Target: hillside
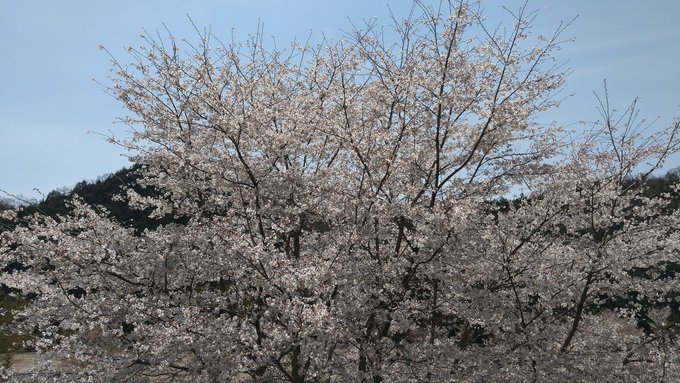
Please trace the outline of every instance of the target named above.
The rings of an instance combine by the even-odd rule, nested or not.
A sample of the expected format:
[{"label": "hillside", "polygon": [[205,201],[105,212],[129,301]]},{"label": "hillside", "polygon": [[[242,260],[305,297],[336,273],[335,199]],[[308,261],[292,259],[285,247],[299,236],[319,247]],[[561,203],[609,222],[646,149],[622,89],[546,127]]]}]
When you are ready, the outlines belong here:
[{"label": "hillside", "polygon": [[[78,183],[68,192],[56,191],[49,192],[44,199],[35,204],[25,205],[18,207],[18,217],[24,217],[36,213],[40,213],[54,218],[69,213],[68,201],[76,195],[88,204],[101,207],[108,211],[110,217],[123,224],[136,230],[140,231],[146,228],[152,228],[171,221],[170,219],[157,220],[149,218],[149,212],[132,209],[126,202],[113,198],[124,194],[125,188],[131,188],[141,195],[147,196],[156,192],[149,188],[142,188],[137,184],[139,166],[134,166],[130,168],[124,168],[114,173],[101,177],[94,181],[82,181]],[[15,208],[11,200],[0,200],[0,211]],[[6,222],[0,227],[0,231],[6,230],[11,226]]]}]

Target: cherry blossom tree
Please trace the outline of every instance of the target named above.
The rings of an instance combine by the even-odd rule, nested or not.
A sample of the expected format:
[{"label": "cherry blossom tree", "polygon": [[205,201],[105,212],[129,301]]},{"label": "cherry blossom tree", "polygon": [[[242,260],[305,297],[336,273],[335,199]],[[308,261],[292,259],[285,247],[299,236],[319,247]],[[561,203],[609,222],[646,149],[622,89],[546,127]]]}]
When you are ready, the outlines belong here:
[{"label": "cherry blossom tree", "polygon": [[[106,210],[73,197],[72,214],[53,218],[37,214],[2,235],[1,262],[23,265],[2,275],[0,282],[32,296],[32,303],[22,314],[21,328],[32,335],[41,360],[30,374],[32,381],[352,382],[515,381],[677,381],[680,377],[676,329],[663,305],[678,288],[678,280],[655,277],[660,269],[679,254],[678,213],[664,210],[671,196],[645,197],[643,178],[678,149],[678,123],[664,131],[648,134],[633,107],[618,115],[601,96],[602,123],[577,134],[537,123],[536,115],[557,105],[555,95],[563,83],[563,74],[553,55],[561,43],[562,26],[549,36],[531,34],[532,13],[525,6],[510,14],[509,27],[488,28],[474,3],[448,1],[431,6],[417,1],[411,17],[396,21],[389,33],[370,23],[335,42],[293,46],[283,50],[267,49],[259,35],[242,44],[223,44],[209,33],[201,33],[197,44],[144,36],[145,46],[130,50],[132,64],[114,63],[111,91],[132,113],[123,120],[136,131],[129,140],[111,140],[130,149],[143,187],[155,191],[143,196],[131,189],[121,199],[170,223],[139,232],[108,217]],[[650,311],[638,303],[644,299],[657,309]],[[632,271],[647,270],[646,279]],[[10,210],[2,218],[17,219]],[[508,202],[503,197],[524,193]],[[638,326],[643,316],[650,326]]]}]

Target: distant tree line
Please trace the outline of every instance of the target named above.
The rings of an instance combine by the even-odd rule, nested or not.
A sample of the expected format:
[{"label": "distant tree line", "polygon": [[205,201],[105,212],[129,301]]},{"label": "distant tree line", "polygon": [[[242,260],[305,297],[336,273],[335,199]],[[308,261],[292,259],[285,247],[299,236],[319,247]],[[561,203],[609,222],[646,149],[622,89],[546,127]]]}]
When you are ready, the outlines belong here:
[{"label": "distant tree line", "polygon": [[[161,224],[172,222],[178,222],[182,220],[169,217],[160,219],[151,218],[148,210],[137,210],[130,207],[128,203],[115,197],[124,195],[128,188],[143,196],[149,196],[158,194],[153,188],[140,186],[137,181],[139,165],[128,168],[124,168],[116,172],[93,181],[80,181],[70,190],[54,190],[50,192],[41,200],[35,203],[17,203],[8,199],[0,199],[0,211],[13,209],[17,209],[17,214],[20,218],[29,216],[36,213],[40,213],[53,218],[66,215],[72,210],[69,204],[70,200],[76,196],[88,204],[105,209],[110,217],[121,223],[138,231],[154,228]],[[12,223],[0,219],[0,231],[6,230],[13,227]]]},{"label": "distant tree line", "polygon": [[[124,195],[128,188],[145,197],[160,197],[159,193],[152,187],[140,186],[138,181],[140,177],[140,165],[135,165],[91,181],[84,180],[79,182],[71,189],[54,190],[48,193],[45,198],[35,203],[30,204],[18,202],[5,198],[0,198],[0,211],[16,209],[19,217],[26,217],[38,212],[53,218],[69,214],[72,210],[68,202],[76,196],[89,205],[97,206],[106,210],[109,216],[127,227],[133,228],[138,232],[148,229],[152,229],[166,223],[182,223],[187,221],[182,217],[167,216],[162,218],[154,218],[150,216],[150,209],[142,210],[132,208],[124,198],[116,198]],[[625,180],[624,187],[639,182],[644,191],[643,195],[648,198],[652,198],[667,195],[671,197],[671,202],[666,209],[667,213],[677,210],[680,206],[680,194],[674,189],[674,185],[680,180],[680,176],[677,171],[671,171],[661,176],[651,176],[640,180],[632,179]],[[511,206],[517,206],[526,197],[520,196],[509,198],[502,198],[496,201],[489,201],[494,205],[501,208],[501,213]],[[14,227],[10,222],[0,219],[0,232]]]}]

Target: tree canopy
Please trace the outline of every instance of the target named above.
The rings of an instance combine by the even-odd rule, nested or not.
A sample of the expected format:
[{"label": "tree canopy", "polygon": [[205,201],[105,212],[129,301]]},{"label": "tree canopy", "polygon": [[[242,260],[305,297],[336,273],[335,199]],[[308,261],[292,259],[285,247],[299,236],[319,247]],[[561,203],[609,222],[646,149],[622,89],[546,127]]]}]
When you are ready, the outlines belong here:
[{"label": "tree canopy", "polygon": [[[1,262],[23,266],[1,275],[0,282],[34,297],[22,315],[22,331],[38,334],[33,344],[41,358],[29,376],[34,381],[350,382],[521,381],[678,381],[680,366],[673,312],[663,309],[678,290],[678,280],[658,277],[659,267],[678,258],[680,212],[671,208],[675,184],[665,193],[651,195],[644,178],[678,150],[677,123],[660,132],[644,132],[633,108],[619,114],[601,97],[602,122],[590,129],[575,133],[537,123],[537,114],[557,105],[554,96],[565,80],[552,55],[561,43],[561,27],[548,36],[530,33],[534,13],[522,7],[505,27],[486,27],[476,5],[449,1],[433,7],[418,1],[413,14],[385,31],[372,23],[336,42],[266,49],[259,35],[243,43],[222,44],[211,34],[202,34],[196,44],[145,37],[145,46],[130,49],[132,64],[115,61],[111,90],[132,114],[123,120],[137,129],[131,139],[117,142],[133,151],[139,185],[122,189],[119,202],[162,222],[141,230],[119,221],[103,208],[73,197],[67,214],[52,217],[39,212],[20,219],[25,223],[2,233]],[[517,190],[528,196],[506,204],[493,202]],[[4,211],[1,218],[18,223],[17,212]],[[613,297],[624,297],[624,304],[605,305]],[[641,278],[631,270],[645,270],[649,277]],[[641,314],[648,326],[637,325]]]}]

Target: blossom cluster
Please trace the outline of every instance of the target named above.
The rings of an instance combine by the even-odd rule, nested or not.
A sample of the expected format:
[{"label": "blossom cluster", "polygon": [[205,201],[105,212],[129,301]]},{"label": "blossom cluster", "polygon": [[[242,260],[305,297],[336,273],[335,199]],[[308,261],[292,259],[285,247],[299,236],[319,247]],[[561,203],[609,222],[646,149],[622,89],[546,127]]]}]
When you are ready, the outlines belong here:
[{"label": "blossom cluster", "polygon": [[[642,298],[659,307],[678,290],[678,279],[638,278],[630,270],[653,269],[678,257],[680,212],[666,213],[669,196],[647,197],[639,171],[658,168],[677,149],[676,126],[649,136],[605,107],[602,124],[576,139],[565,131],[537,123],[537,114],[556,105],[554,98],[564,79],[552,55],[561,42],[560,32],[533,40],[530,30],[533,14],[521,8],[507,29],[487,29],[474,4],[449,2],[435,8],[420,3],[420,12],[395,24],[389,38],[371,24],[334,43],[267,50],[259,35],[243,44],[221,45],[206,33],[195,46],[145,37],[145,46],[131,50],[131,65],[115,62],[111,90],[132,114],[123,120],[136,129],[133,138],[116,142],[132,151],[142,185],[157,191],[143,196],[131,189],[120,199],[157,217],[168,217],[175,222],[138,232],[110,218],[104,209],[72,199],[72,214],[53,218],[35,215],[1,235],[0,262],[22,266],[0,275],[0,282],[33,298],[19,325],[33,336],[41,360],[30,373],[32,381],[181,381],[204,382],[253,381],[319,382],[558,381],[677,381],[680,377],[676,330],[660,310],[652,313],[653,329],[638,326]],[[604,303],[628,297],[612,309]]]}]

